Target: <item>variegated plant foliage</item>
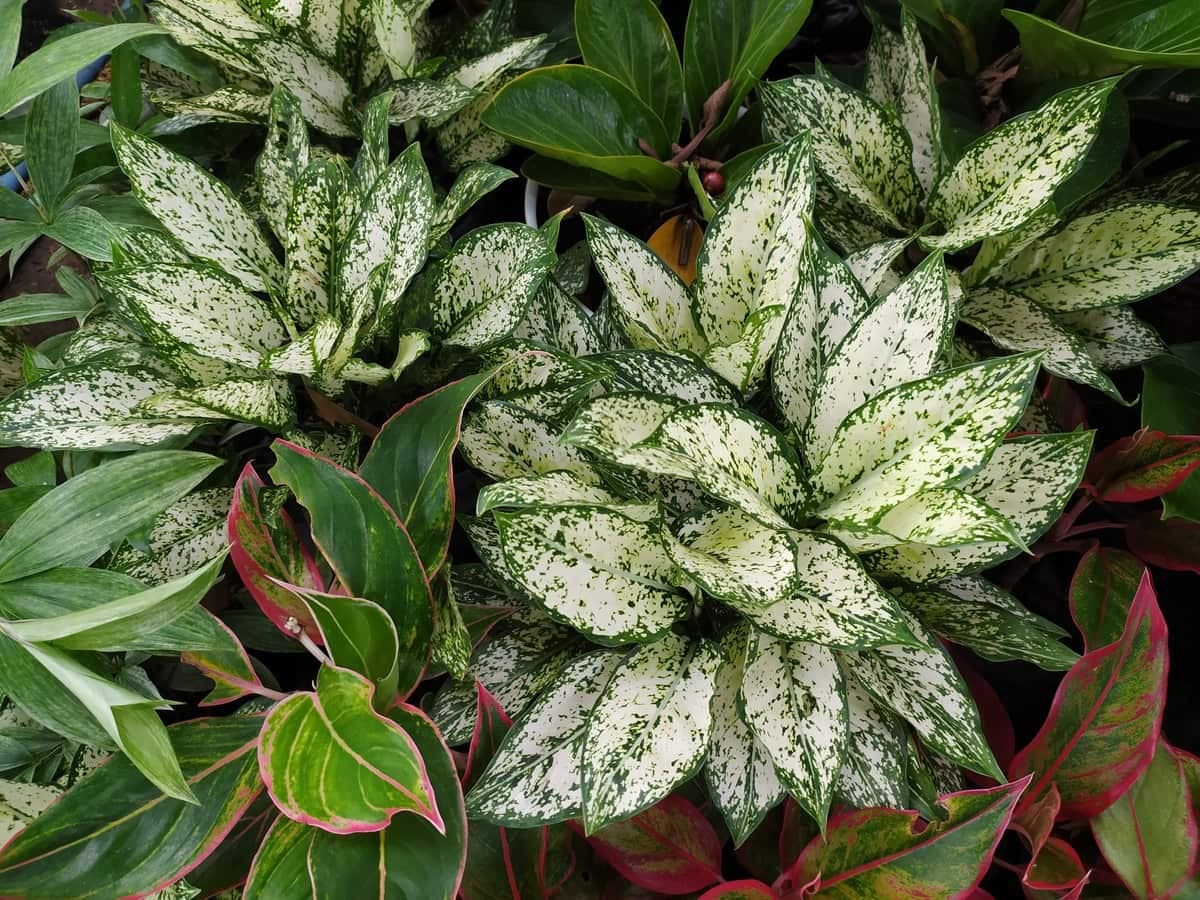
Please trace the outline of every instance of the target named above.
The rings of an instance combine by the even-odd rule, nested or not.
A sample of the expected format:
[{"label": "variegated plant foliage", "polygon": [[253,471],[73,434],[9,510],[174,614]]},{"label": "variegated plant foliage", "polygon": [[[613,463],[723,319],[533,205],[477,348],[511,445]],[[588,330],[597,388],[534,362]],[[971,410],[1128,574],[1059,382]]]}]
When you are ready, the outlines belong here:
[{"label": "variegated plant foliage", "polygon": [[[937,636],[955,603],[953,638],[996,659],[1029,659],[1059,669],[1074,659],[1054,629],[976,573],[1019,552],[1046,529],[1075,489],[1090,451],[1090,434],[1007,438],[1027,405],[1041,356],[1030,352],[947,369],[955,312],[949,273],[936,253],[874,299],[862,282],[879,285],[896,246],[843,262],[811,225],[814,145],[800,138],[768,152],[722,206],[707,231],[694,286],[686,286],[644,243],[599,219],[588,220],[589,247],[609,292],[600,313],[588,322],[553,275],[519,331],[522,347],[541,347],[467,414],[460,446],[467,461],[493,481],[480,492],[476,518],[461,519],[490,575],[491,604],[523,610],[478,647],[470,670],[516,720],[493,762],[468,796],[468,812],[513,827],[581,818],[588,831],[644,810],[700,771],[739,843],[786,793],[821,821],[836,798],[858,805],[905,805],[912,784],[930,781],[918,760],[946,758],[977,772],[998,774],[969,693]],[[431,709],[451,743],[469,735],[475,712],[471,682],[449,682]]]},{"label": "variegated plant foliage", "polygon": [[284,4],[268,0],[160,0],[152,5],[154,17],[181,43],[210,57],[224,74],[224,84],[210,92],[187,78],[156,78],[155,100],[176,117],[161,127],[172,132],[207,121],[263,122],[269,118],[269,96],[273,86],[284,86],[297,97],[304,119],[317,129],[334,137],[364,135],[373,125],[360,111],[365,99],[384,95],[389,123],[408,126],[411,137],[422,124],[432,132],[448,164],[456,170],[475,162],[491,161],[504,153],[509,145],[480,123],[480,113],[498,87],[521,71],[538,64],[544,55],[543,38],[518,35],[510,4],[500,5],[468,23],[429,15],[433,0],[391,0],[387,3],[310,0]]},{"label": "variegated plant foliage", "polygon": [[[389,381],[436,343],[475,350],[510,335],[555,259],[542,234],[521,224],[476,229],[452,246],[447,234],[458,218],[481,197],[513,174],[487,163],[468,167],[439,202],[417,143],[389,162],[385,97],[369,105],[366,116],[376,122],[354,163],[312,147],[298,100],[281,88],[274,93],[268,142],[256,168],[265,217],[276,242],[222,184],[194,163],[142,135],[113,126],[113,147],[135,195],[167,231],[140,230],[97,279],[107,299],[74,335],[63,356],[63,365],[0,403],[0,440],[53,449],[92,449],[155,444],[225,419],[285,432],[295,428],[295,392],[303,378],[327,394],[338,394],[347,382],[377,385]],[[421,289],[413,283],[433,255]]]},{"label": "variegated plant foliage", "polygon": [[863,92],[837,81],[825,71],[764,85],[765,131],[779,141],[804,132],[810,136],[817,175],[815,223],[827,239],[853,257],[879,250],[896,254],[913,239],[925,250],[961,251],[978,246],[978,256],[961,278],[968,291],[958,316],[1007,351],[1042,351],[1046,370],[1120,397],[1106,372],[1138,365],[1163,351],[1161,339],[1127,305],[1166,289],[1200,267],[1200,211],[1165,192],[1126,192],[1079,211],[1077,193],[1063,190],[1093,146],[1117,79],[1108,79],[1064,91],[1038,107],[987,132],[952,161],[943,149],[937,93],[915,19],[906,12],[899,35],[879,24],[869,48]]}]

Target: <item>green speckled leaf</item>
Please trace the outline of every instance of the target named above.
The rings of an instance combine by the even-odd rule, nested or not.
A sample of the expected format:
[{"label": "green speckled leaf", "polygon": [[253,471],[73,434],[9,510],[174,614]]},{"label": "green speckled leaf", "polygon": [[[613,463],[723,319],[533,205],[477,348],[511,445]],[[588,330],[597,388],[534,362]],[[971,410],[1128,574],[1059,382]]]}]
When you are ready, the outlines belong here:
[{"label": "green speckled leaf", "polygon": [[845,680],[833,651],[819,645],[796,641],[788,643],[757,632],[752,639],[739,700],[745,719],[774,762],[779,775],[801,807],[823,825],[833,798],[834,786],[846,754],[848,739],[848,715]]},{"label": "green speckled leaf", "polygon": [[983,239],[972,265],[963,272],[963,281],[969,287],[990,283],[1004,267],[1023,251],[1028,245],[1059,225],[1059,212],[1053,200],[1048,200],[1027,220],[1015,228],[1002,234]]},{"label": "green speckled leaf", "polygon": [[126,574],[149,585],[157,585],[190,572],[222,551],[226,545],[226,521],[232,498],[231,491],[225,488],[213,488],[195,492],[174,504],[156,518],[152,524],[143,549],[127,544],[114,554],[108,565],[109,569]]},{"label": "green speckled leaf", "polygon": [[1113,306],[1054,315],[1058,322],[1083,339],[1087,352],[1103,369],[1112,370],[1127,368],[1141,364],[1165,352],[1165,344],[1154,328],[1139,319],[1131,309]]},{"label": "green speckled leaf", "polygon": [[797,589],[796,547],[787,533],[767,526],[735,507],[703,512],[685,520],[678,526],[676,537],[666,536],[668,553],[675,564],[685,571],[707,594],[739,606],[767,606],[781,601]]},{"label": "green speckled leaf", "polygon": [[312,377],[320,374],[333,353],[344,331],[338,320],[330,316],[323,316],[295,341],[285,345],[265,355],[262,367],[277,374],[294,374]]},{"label": "green speckled leaf", "polygon": [[289,213],[293,197],[293,185],[296,179],[309,166],[310,148],[307,127],[296,99],[286,88],[275,88],[269,100],[268,132],[263,149],[256,163],[257,184],[261,195],[260,210],[281,242],[287,239]]},{"label": "green speckled leaf", "polygon": [[1097,134],[1111,92],[1118,80],[1108,79],[1063,91],[1030,113],[1011,120],[990,131],[971,145],[937,184],[928,202],[929,216],[945,225],[945,234],[920,238],[924,246],[952,250],[963,249],[985,238],[1015,229],[1035,214],[1079,166]]},{"label": "green speckled leaf", "polygon": [[514,478],[486,486],[480,491],[475,514],[482,516],[494,509],[522,509],[565,506],[607,508],[641,521],[658,516],[655,504],[631,504],[606,489],[587,482],[569,471],[554,471],[542,475]]},{"label": "green speckled leaf", "polygon": [[690,471],[684,459],[674,452],[638,446],[651,437],[670,414],[681,406],[680,402],[670,398],[638,393],[620,393],[594,399],[583,406],[561,435],[562,444],[572,448],[579,447],[617,465],[643,467],[655,472],[668,471],[673,475],[686,474]]},{"label": "green speckled leaf", "polygon": [[465,458],[475,467],[499,480],[544,474],[554,471],[570,471],[589,483],[596,483],[598,478],[582,452],[560,441],[559,432],[549,421],[503,401],[485,401],[464,419],[459,446]]},{"label": "green speckled leaf", "polygon": [[467,797],[468,814],[508,827],[532,827],[579,817],[583,813],[580,762],[589,714],[623,656],[617,651],[596,651],[572,660],[516,721],[498,748],[491,763]]},{"label": "green speckled leaf", "polygon": [[581,760],[583,826],[590,835],[612,822],[632,816],[659,801],[698,770],[708,746],[712,723],[710,706],[721,656],[714,644],[669,633],[655,643],[640,646],[621,661],[593,707],[586,730]]},{"label": "green speckled leaf", "polygon": [[159,394],[142,401],[135,410],[135,414],[149,418],[173,418],[226,419],[257,425],[278,432],[286,430],[295,420],[294,400],[290,386],[284,380],[258,378],[228,380],[197,388],[180,389],[169,393]]},{"label": "green speckled leaf", "polygon": [[507,181],[517,177],[512,171],[489,163],[479,163],[466,167],[458,176],[448,192],[437,208],[428,238],[430,245],[436,244],[475,203]]},{"label": "green speckled leaf", "polygon": [[911,139],[886,111],[868,97],[839,82],[821,76],[802,76],[763,85],[764,131],[777,140],[808,131],[817,169],[835,190],[883,224],[897,229],[914,215],[922,190],[912,167],[913,152]]},{"label": "green speckled leaf", "polygon": [[524,318],[514,333],[515,338],[537,341],[575,357],[587,356],[603,351],[604,345],[590,312],[564,289],[555,278],[547,278],[535,294],[526,310]]},{"label": "green speckled leaf", "polygon": [[602,508],[579,506],[496,514],[501,546],[508,572],[551,617],[580,631],[596,642],[611,645],[643,643],[657,639],[690,610],[690,600],[671,583],[675,568],[661,537],[658,521],[641,522]]},{"label": "green speckled leaf", "polygon": [[298,329],[306,329],[333,311],[331,294],[330,271],[335,245],[340,236],[339,227],[341,205],[348,190],[346,167],[328,159],[314,162],[299,174],[293,184],[284,242],[286,261],[286,309]]},{"label": "green speckled leaf", "polygon": [[480,93],[451,80],[401,79],[393,85],[394,95],[389,112],[389,120],[392,125],[402,125],[414,119],[443,120],[452,116],[473,101]]},{"label": "green speckled leaf", "polygon": [[845,264],[869,297],[875,298],[889,289],[889,282],[900,279],[892,265],[898,256],[907,248],[911,241],[906,239],[883,240],[863,247],[849,254],[846,259]]},{"label": "green speckled leaf", "polygon": [[837,794],[855,807],[865,808],[881,806],[903,808],[908,798],[905,767],[907,737],[902,722],[888,710],[880,706],[853,677],[846,677],[845,682],[848,717],[848,746],[836,787]]},{"label": "green speckled leaf", "polygon": [[477,97],[460,108],[449,120],[434,131],[436,143],[447,166],[453,171],[458,171],[474,163],[495,161],[512,148],[507,139],[483,124],[482,115],[491,103],[494,95],[485,94]]},{"label": "green speckled leaf", "polygon": [[644,392],[648,394],[671,397],[687,403],[719,403],[736,404],[740,401],[730,384],[693,358],[666,353],[644,350],[618,350],[599,355],[593,360],[611,373],[609,380],[615,390]]},{"label": "green speckled leaf", "polygon": [[119,164],[130,181],[134,196],[196,257],[210,261],[226,270],[251,290],[261,290],[281,283],[282,270],[279,263],[258,226],[222,183],[194,163],[139,134],[113,123],[110,127],[113,146]]},{"label": "green speckled leaf", "polygon": [[999,542],[1022,548],[1023,541],[1018,530],[1011,522],[981,499],[957,488],[928,488],[887,511],[879,521],[874,532],[837,532],[858,554],[906,542],[938,547],[951,547],[986,541]]}]

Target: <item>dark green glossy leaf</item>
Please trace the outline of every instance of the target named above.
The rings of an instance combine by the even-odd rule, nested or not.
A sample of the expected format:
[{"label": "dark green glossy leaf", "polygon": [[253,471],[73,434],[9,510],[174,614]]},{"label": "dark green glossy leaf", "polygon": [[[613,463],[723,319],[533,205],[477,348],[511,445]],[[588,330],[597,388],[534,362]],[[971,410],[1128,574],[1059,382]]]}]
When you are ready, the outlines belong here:
[{"label": "dark green glossy leaf", "polygon": [[73,147],[76,143],[79,121],[79,96],[74,76],[63,80],[35,98],[31,104],[26,122],[25,145],[26,160],[38,202],[46,212],[53,216],[63,199],[64,189],[70,179],[75,160],[74,154],[63,149]]},{"label": "dark green glossy leaf", "polygon": [[141,56],[134,43],[126,43],[115,48],[110,58],[110,103],[114,117],[123,126],[132,128],[137,126],[141,119],[142,107]]},{"label": "dark green glossy leaf", "polygon": [[585,196],[634,202],[652,201],[655,197],[654,193],[634,182],[621,180],[593,169],[572,165],[546,156],[532,155],[523,165],[521,171],[525,177],[539,184],[573,194]]}]

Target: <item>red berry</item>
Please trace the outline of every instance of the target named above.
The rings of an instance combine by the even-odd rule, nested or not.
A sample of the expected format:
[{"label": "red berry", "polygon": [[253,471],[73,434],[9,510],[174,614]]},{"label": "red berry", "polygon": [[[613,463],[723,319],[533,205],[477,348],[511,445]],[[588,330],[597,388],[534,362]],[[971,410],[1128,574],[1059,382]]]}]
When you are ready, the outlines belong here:
[{"label": "red berry", "polygon": [[701,182],[706,192],[713,196],[720,196],[724,191],[726,186],[724,177],[719,171],[711,170],[704,173],[701,178]]}]

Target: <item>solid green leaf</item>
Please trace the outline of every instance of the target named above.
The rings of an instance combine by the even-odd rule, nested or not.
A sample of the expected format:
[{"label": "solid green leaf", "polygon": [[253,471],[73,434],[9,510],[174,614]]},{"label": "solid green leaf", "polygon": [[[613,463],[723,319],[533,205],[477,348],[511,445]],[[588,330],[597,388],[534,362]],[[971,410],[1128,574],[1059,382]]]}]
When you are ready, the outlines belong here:
[{"label": "solid green leaf", "polygon": [[5,300],[0,310],[0,326],[8,327],[55,322],[71,318],[83,319],[96,305],[88,299],[59,294],[21,294]]},{"label": "solid green leaf", "polygon": [[64,199],[64,191],[71,178],[75,157],[71,152],[64,152],[64,148],[75,147],[80,117],[78,90],[73,75],[37,96],[30,105],[26,120],[24,149],[30,178],[33,183],[38,203],[53,219]]},{"label": "solid green leaf", "polygon": [[22,10],[25,0],[6,0],[0,7],[0,78],[6,76],[11,70],[16,59],[18,52],[22,26]]},{"label": "solid green leaf", "polygon": [[305,602],[318,626],[323,644],[335,666],[362,674],[374,684],[373,703],[377,709],[386,709],[395,697],[398,672],[397,660],[399,649],[395,626],[385,610],[377,604],[355,597],[306,590],[297,591]]}]

